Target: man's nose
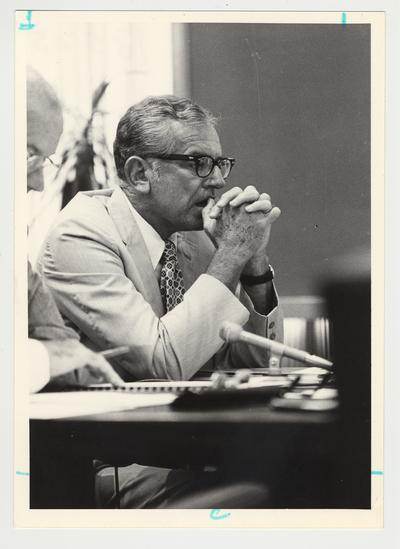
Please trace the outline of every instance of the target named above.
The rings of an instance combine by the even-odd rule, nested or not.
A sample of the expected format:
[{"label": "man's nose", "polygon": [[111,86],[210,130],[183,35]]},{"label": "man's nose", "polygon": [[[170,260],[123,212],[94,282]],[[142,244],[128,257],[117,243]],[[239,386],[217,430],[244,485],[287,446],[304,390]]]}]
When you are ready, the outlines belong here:
[{"label": "man's nose", "polygon": [[220,168],[218,166],[214,166],[214,168],[210,175],[204,180],[205,182],[205,186],[208,187],[221,188],[225,186],[226,182],[226,181],[222,176]]}]

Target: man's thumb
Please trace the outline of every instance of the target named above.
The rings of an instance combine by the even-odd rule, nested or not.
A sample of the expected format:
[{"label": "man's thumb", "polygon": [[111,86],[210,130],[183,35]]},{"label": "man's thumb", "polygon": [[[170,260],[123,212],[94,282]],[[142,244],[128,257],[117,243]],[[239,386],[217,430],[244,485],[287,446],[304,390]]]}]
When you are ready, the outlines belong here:
[{"label": "man's thumb", "polygon": [[206,205],[203,209],[202,211],[203,223],[205,224],[210,221],[210,213],[213,208],[215,204],[215,200],[213,198],[209,198],[209,199]]}]

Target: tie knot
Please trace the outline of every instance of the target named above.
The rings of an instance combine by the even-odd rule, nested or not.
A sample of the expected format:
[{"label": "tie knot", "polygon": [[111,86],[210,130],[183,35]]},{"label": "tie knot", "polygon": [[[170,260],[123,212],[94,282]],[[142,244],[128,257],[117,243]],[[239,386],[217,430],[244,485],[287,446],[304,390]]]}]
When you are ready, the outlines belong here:
[{"label": "tie knot", "polygon": [[173,242],[169,240],[165,241],[165,246],[163,254],[164,260],[165,261],[171,260],[175,260],[176,262],[177,256],[176,248]]}]

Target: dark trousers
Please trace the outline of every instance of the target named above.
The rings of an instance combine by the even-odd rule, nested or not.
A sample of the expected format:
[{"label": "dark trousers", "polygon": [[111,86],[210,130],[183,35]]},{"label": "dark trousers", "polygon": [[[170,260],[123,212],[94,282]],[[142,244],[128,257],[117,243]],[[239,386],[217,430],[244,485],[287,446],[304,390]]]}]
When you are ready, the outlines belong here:
[{"label": "dark trousers", "polygon": [[143,466],[136,464],[118,468],[118,487],[115,481],[115,469],[111,467],[105,467],[96,473],[95,486],[95,497],[97,506],[103,508],[148,509],[177,508],[184,509],[263,508],[268,507],[268,491],[265,485],[254,481],[238,480],[228,480],[217,473],[191,471]]}]

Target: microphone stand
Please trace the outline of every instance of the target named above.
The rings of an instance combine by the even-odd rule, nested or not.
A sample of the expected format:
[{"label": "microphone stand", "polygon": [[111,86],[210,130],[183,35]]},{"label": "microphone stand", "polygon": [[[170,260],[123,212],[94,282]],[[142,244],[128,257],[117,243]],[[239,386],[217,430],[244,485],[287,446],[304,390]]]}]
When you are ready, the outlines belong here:
[{"label": "microphone stand", "polygon": [[278,374],[282,373],[281,362],[282,357],[283,355],[283,351],[281,350],[277,350],[275,351],[270,351],[270,355],[268,363],[268,369],[269,367],[271,373],[274,374]]}]

